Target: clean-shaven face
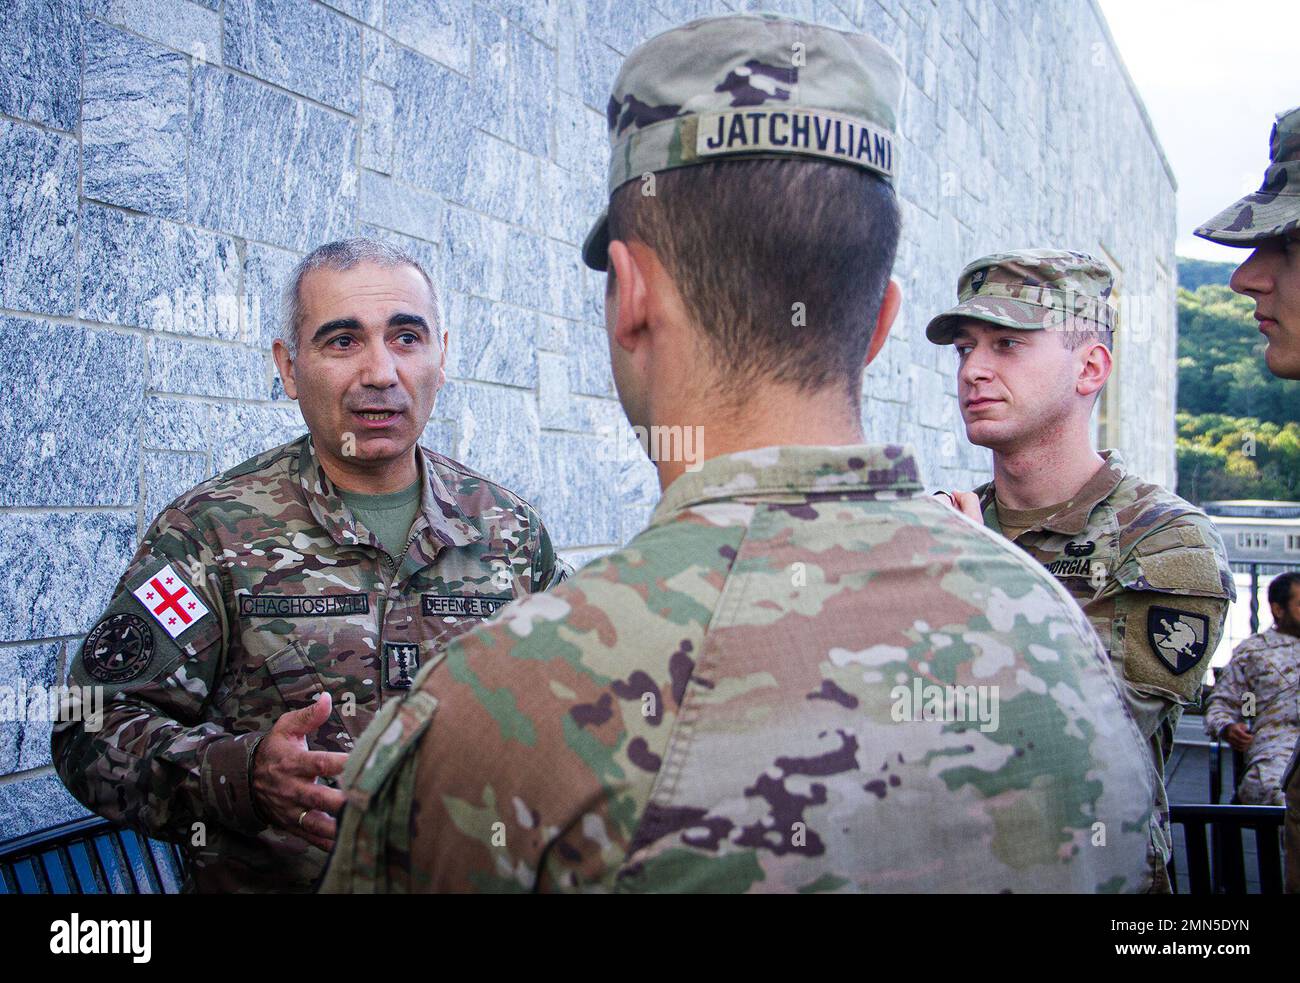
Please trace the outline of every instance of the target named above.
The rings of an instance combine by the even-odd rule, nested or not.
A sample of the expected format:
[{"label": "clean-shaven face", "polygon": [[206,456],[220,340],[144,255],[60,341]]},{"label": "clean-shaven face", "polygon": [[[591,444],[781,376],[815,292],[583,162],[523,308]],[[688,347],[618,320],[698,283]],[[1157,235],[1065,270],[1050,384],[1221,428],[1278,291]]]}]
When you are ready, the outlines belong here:
[{"label": "clean-shaven face", "polygon": [[956,331],[953,345],[959,362],[957,375],[959,404],[968,439],[974,444],[997,449],[1011,446],[1063,424],[1077,404],[1078,352],[1066,349],[1057,331],[1010,329],[974,319],[964,319]]},{"label": "clean-shaven face", "polygon": [[1263,241],[1234,273],[1230,281],[1232,289],[1253,299],[1256,306],[1255,316],[1260,330],[1268,340],[1265,358],[1270,372],[1281,378],[1300,379],[1300,230]]},{"label": "clean-shaven face", "polygon": [[408,265],[385,268],[373,263],[361,263],[347,270],[316,269],[305,276],[300,284],[301,319],[298,335],[298,354],[285,385],[289,395],[296,398],[315,442],[334,457],[379,463],[400,458],[416,443],[431,413],[438,392],[445,382],[445,339],[434,335],[431,291],[419,271]]}]

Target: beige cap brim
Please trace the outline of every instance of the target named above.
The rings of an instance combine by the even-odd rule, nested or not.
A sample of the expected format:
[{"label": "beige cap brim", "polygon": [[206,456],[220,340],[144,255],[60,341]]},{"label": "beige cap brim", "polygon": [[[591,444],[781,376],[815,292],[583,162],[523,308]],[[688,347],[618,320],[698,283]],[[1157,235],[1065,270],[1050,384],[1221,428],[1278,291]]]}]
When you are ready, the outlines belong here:
[{"label": "beige cap brim", "polygon": [[[979,298],[973,298],[933,318],[926,327],[926,338],[934,344],[944,345],[953,343],[955,333],[960,322],[967,319],[976,319],[999,326],[1019,330],[1032,330],[1041,329],[1042,325],[1032,324],[1033,315],[1028,313],[1020,319],[990,310],[988,305]],[[1001,305],[1028,308],[1032,305],[1001,299]]]}]

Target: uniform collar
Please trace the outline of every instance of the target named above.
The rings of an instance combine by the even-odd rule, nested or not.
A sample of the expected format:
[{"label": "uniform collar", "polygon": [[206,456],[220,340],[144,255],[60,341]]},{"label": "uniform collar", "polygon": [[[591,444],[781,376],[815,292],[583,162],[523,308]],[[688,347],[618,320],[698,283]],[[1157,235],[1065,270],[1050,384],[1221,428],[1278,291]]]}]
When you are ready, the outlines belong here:
[{"label": "uniform collar", "polygon": [[728,500],[766,494],[837,494],[870,492],[882,499],[911,497],[922,490],[914,454],[909,446],[879,444],[834,446],[776,446],[743,451],[708,459],[697,471],[686,471],[671,483],[651,517],[651,526],[669,521],[675,513],[704,502]]},{"label": "uniform collar", "polygon": [[[1087,528],[1093,510],[1110,496],[1127,475],[1127,469],[1119,452],[1113,449],[1099,451],[1104,463],[1071,500],[1064,504],[1060,510],[1040,522],[1034,527],[1069,536],[1078,535]],[[986,526],[1000,528],[997,519],[994,482],[989,482],[975,489],[980,500]]]},{"label": "uniform collar", "polygon": [[[415,537],[407,551],[403,568],[416,561],[416,569],[432,561],[444,546],[464,546],[482,539],[482,534],[468,519],[454,497],[431,466],[424,449],[417,445],[417,465],[421,482],[421,498],[420,511],[411,529],[411,535]],[[373,532],[360,525],[323,469],[314,450],[314,440],[309,436],[304,439],[299,454],[299,481],[311,513],[320,526],[340,545],[366,544],[382,551],[382,545]]]},{"label": "uniform collar", "polygon": [[1275,625],[1271,625],[1261,633],[1268,640],[1268,647],[1288,647],[1294,645],[1300,645],[1300,637],[1283,632],[1277,629]]}]

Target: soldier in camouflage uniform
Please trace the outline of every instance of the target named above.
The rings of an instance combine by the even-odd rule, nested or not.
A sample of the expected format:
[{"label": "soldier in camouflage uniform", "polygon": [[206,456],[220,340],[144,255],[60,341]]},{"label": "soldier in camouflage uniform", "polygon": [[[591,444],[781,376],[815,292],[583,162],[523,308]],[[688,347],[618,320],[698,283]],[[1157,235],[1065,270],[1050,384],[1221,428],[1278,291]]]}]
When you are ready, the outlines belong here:
[{"label": "soldier in camouflage uniform", "polygon": [[[695,472],[662,457],[656,462],[665,492],[646,530],[554,591],[510,605],[494,623],[460,638],[420,673],[410,697],[383,710],[359,743],[343,779],[349,795],[323,891],[1146,891],[1152,883],[1154,774],[1101,649],[1081,613],[1051,577],[1006,543],[926,497],[909,448],[864,444],[858,410],[863,366],[883,345],[900,296],[889,278],[899,226],[891,179],[902,68],[874,39],[776,17],[737,16],[700,20],[653,38],[627,56],[610,103],[611,205],[588,239],[585,261],[608,274],[606,316],[618,394],[634,426],[703,422],[706,461]],[[703,302],[725,305],[716,324],[685,313]]]},{"label": "soldier in camouflage uniform", "polygon": [[1284,805],[1282,777],[1300,738],[1300,573],[1283,573],[1269,583],[1269,602],[1275,625],[1244,640],[1234,651],[1230,662],[1219,675],[1206,707],[1204,726],[1209,737],[1220,737],[1246,755],[1246,767],[1236,793],[1242,803]]},{"label": "soldier in camouflage uniform", "polygon": [[1241,198],[1194,231],[1199,236],[1222,245],[1254,249],[1250,257],[1235,271],[1230,281],[1233,289],[1254,299],[1261,332],[1269,339],[1264,358],[1274,376],[1300,380],[1300,106],[1278,115],[1270,136],[1270,162],[1259,190]]},{"label": "soldier in camouflage uniform", "polygon": [[[1110,340],[1114,329],[1110,269],[1087,254],[1061,250],[1029,249],[981,257],[959,274],[957,306],[931,320],[926,335],[935,344],[954,344],[958,357],[958,396],[969,440],[993,450],[994,480],[964,495],[975,519],[1005,536],[1043,565],[1079,603],[1091,622],[1123,682],[1128,707],[1150,746],[1152,760],[1162,777],[1183,708],[1194,704],[1236,591],[1221,536],[1204,513],[1176,495],[1129,472],[1118,450],[1094,451],[1089,432],[1090,408],[1110,372]],[[1160,793],[1161,816],[1168,811],[1162,782]]]},{"label": "soldier in camouflage uniform", "polygon": [[[1270,134],[1270,162],[1259,190],[1238,200],[1198,228],[1194,234],[1223,245],[1254,249],[1249,258],[1236,270],[1230,282],[1233,289],[1255,300],[1260,329],[1269,341],[1264,355],[1269,368],[1277,377],[1300,380],[1300,106],[1279,114]],[[1286,828],[1287,890],[1300,894],[1300,745],[1296,746],[1282,780],[1287,811]]]},{"label": "soldier in camouflage uniform", "polygon": [[[539,517],[523,499],[466,467],[416,444],[443,378],[446,338],[438,331],[437,298],[413,259],[367,239],[325,246],[304,260],[291,285],[289,309],[304,308],[286,327],[294,361],[280,364],[290,394],[299,397],[311,434],[261,454],[196,487],[169,504],[151,525],[104,612],[71,664],[69,682],[105,690],[103,729],[92,731],[73,719],[54,728],[54,762],[73,795],[100,815],[186,847],[198,891],[308,891],[319,876],[331,843],[341,793],[327,784],[381,705],[407,690],[420,664],[515,596],[548,588],[565,573]],[[373,484],[409,465],[411,511],[393,535],[381,538],[379,513],[359,510],[371,497],[343,489],[366,489],[366,465]],[[340,395],[345,405],[394,411],[370,430],[341,433],[325,403]],[[261,795],[258,784],[277,761],[296,775],[296,794],[283,781]],[[298,750],[266,761],[272,727]],[[391,302],[367,309],[358,291],[361,285],[393,295]],[[355,442],[352,470],[343,470],[332,457],[349,438]],[[390,377],[375,336],[378,332],[400,365]]]}]

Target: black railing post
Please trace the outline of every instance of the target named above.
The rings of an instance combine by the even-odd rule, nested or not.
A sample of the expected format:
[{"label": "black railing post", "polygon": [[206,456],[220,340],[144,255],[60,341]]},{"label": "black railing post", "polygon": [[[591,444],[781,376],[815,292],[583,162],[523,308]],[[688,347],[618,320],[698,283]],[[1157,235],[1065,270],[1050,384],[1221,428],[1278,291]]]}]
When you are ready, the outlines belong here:
[{"label": "black railing post", "polygon": [[1259,601],[1258,597],[1259,577],[1259,563],[1251,562],[1250,567],[1251,584],[1250,595],[1250,634],[1256,634],[1259,630]]}]

